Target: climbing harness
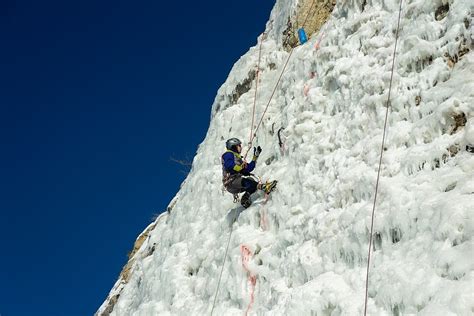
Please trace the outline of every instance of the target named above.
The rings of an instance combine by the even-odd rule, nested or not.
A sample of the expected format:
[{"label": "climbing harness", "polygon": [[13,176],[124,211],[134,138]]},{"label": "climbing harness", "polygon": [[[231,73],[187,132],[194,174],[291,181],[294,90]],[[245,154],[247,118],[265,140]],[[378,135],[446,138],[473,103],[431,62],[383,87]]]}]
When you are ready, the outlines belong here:
[{"label": "climbing harness", "polygon": [[399,32],[400,23],[402,7],[402,0],[400,1],[398,20],[395,38],[395,42],[392,62],[391,73],[389,88],[384,124],[382,141],[380,153],[376,183],[375,190],[372,213],[371,218],[371,224],[369,240],[368,255],[367,269],[366,278],[365,299],[364,310],[364,316],[368,315],[367,314],[368,290],[369,274],[370,262],[373,234],[374,220],[376,204],[377,197],[380,177],[382,160],[383,156],[385,142],[385,138],[388,118],[389,112],[392,86],[395,63],[396,52]]},{"label": "climbing harness", "polygon": [[[235,180],[235,179],[243,177],[242,176],[241,174],[231,174],[227,172],[224,175],[223,179],[222,194],[224,194],[227,190],[227,186],[231,183]],[[251,173],[245,176],[248,178],[251,178],[260,185],[262,183],[260,178],[255,175],[255,174]],[[240,200],[239,193],[234,193],[230,192],[233,196],[233,203],[238,203]]]}]

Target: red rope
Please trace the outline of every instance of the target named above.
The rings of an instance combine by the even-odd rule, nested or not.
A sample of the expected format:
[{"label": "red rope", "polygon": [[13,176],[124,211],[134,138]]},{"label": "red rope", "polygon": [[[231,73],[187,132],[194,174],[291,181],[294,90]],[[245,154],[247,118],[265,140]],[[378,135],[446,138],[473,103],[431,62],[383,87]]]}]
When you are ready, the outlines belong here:
[{"label": "red rope", "polygon": [[386,130],[389,112],[392,86],[393,76],[395,64],[396,51],[398,39],[399,30],[401,14],[402,4],[402,0],[400,0],[400,3],[398,20],[395,43],[392,62],[391,75],[390,80],[388,97],[386,107],[385,119],[384,124],[382,141],[376,182],[375,192],[372,212],[371,221],[370,235],[369,240],[368,257],[366,277],[365,301],[364,308],[364,316],[367,314],[368,292],[369,275],[371,252],[373,235],[373,231],[375,212],[380,177],[381,167],[384,149],[385,141]]}]

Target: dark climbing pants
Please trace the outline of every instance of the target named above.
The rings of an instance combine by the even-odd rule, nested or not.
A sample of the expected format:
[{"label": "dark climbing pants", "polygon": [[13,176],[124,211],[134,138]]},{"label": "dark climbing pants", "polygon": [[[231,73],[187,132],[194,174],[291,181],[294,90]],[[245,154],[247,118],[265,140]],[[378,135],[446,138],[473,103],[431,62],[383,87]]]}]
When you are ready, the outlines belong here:
[{"label": "dark climbing pants", "polygon": [[233,194],[244,192],[248,192],[250,194],[254,193],[257,189],[258,182],[253,179],[254,178],[248,177],[244,177],[240,175],[236,175],[234,179],[226,186],[227,191]]}]

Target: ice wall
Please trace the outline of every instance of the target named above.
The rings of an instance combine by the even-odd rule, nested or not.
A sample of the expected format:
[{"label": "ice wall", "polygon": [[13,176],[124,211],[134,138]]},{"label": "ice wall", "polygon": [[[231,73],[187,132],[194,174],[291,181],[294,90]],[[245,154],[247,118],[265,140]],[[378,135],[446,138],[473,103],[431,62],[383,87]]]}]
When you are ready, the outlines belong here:
[{"label": "ice wall", "polygon": [[[212,118],[206,138],[199,147],[190,173],[167,213],[163,214],[135,256],[129,282],[119,280],[98,312],[103,315],[210,315],[228,240],[229,248],[213,315],[361,315],[363,311],[370,220],[388,91],[399,5],[396,0],[340,0],[330,18],[307,44],[296,47],[255,140],[264,149],[255,172],[264,179],[278,179],[278,188],[266,203],[261,195],[255,195],[252,207],[240,213],[230,194],[221,192],[221,168],[219,160],[226,138],[237,137],[248,142],[255,85],[255,69],[258,57],[258,44],[241,57],[218,92],[211,111]],[[474,102],[473,5],[463,0],[442,1],[404,0],[390,110],[375,222],[374,244],[370,275],[368,314],[373,315],[470,315],[474,312],[473,265],[474,155],[465,149],[474,139]],[[288,17],[297,8],[297,1],[278,0],[271,14],[263,43],[256,120],[260,119],[288,55],[281,45]],[[284,146],[279,147],[277,133],[279,129]]]}]

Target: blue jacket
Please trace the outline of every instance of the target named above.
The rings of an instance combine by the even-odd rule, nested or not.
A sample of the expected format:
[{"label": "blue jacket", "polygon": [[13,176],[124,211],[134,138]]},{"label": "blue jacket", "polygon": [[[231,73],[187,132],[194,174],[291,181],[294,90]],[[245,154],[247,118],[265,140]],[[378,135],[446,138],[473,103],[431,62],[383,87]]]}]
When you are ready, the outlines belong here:
[{"label": "blue jacket", "polygon": [[222,156],[222,163],[224,171],[230,174],[237,174],[248,175],[254,170],[256,163],[256,159],[252,159],[252,160],[244,169],[242,166],[243,160],[240,154],[232,151],[228,149]]}]

